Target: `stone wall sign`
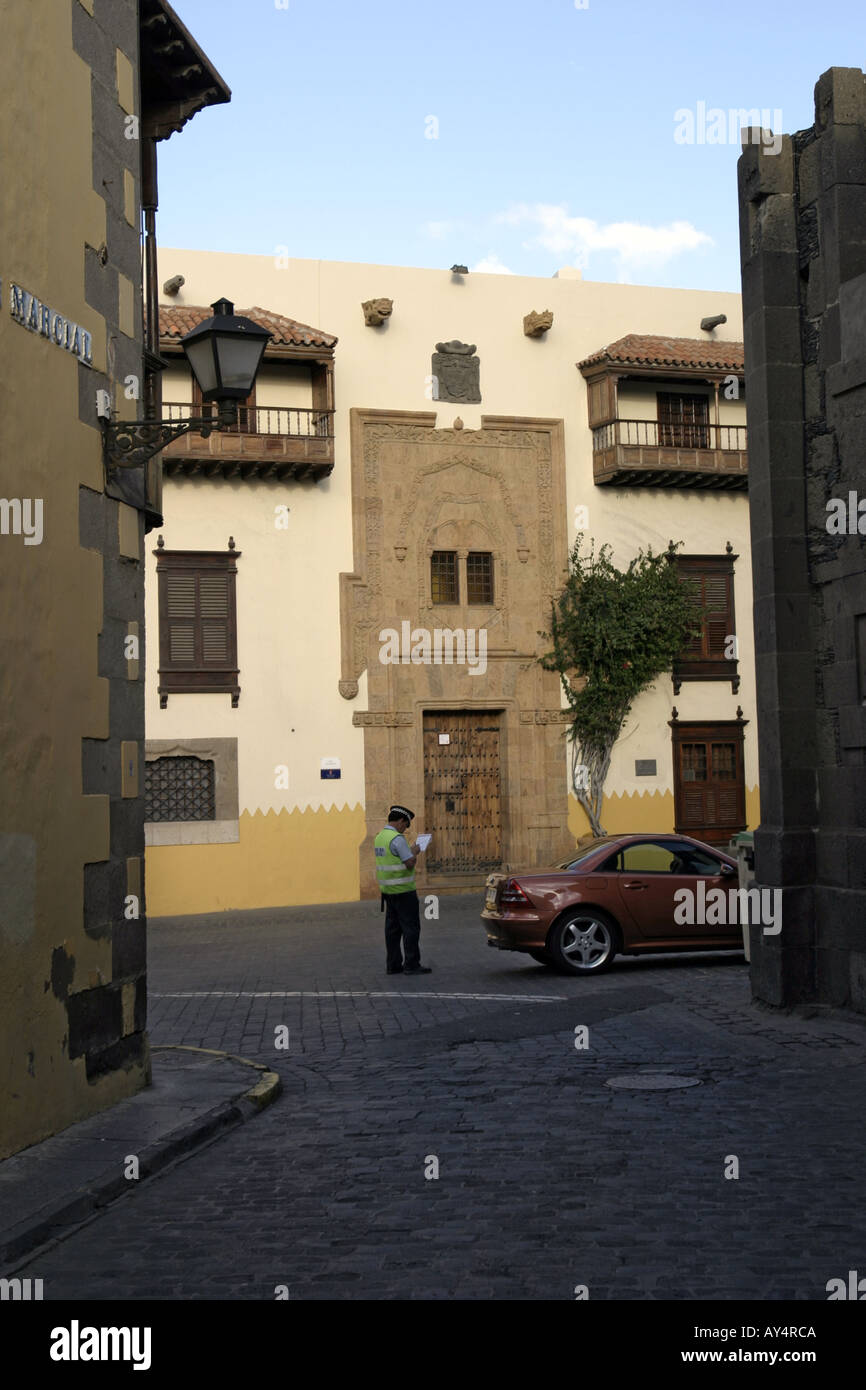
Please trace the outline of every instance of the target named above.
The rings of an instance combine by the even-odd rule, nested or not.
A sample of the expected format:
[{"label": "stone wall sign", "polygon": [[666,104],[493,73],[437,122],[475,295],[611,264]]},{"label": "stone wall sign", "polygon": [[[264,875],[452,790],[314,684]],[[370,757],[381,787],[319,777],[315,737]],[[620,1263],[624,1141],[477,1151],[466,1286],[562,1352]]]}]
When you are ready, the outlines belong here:
[{"label": "stone wall sign", "polygon": [[436,350],[432,356],[432,373],[435,380],[434,399],[457,403],[480,403],[482,399],[480,389],[480,360],[475,354],[476,345],[465,344],[457,340],[436,343]]}]

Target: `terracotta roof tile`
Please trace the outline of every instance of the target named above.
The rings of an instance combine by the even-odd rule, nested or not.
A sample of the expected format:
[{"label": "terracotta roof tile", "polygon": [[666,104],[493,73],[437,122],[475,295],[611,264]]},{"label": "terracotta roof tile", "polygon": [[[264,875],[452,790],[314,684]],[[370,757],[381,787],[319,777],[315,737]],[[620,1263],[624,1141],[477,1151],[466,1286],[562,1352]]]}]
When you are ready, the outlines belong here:
[{"label": "terracotta roof tile", "polygon": [[[337,338],[320,330],[269,310],[255,306],[248,309],[237,309],[238,314],[249,318],[269,331],[272,335],[268,348],[287,346],[333,348],[337,342]],[[180,339],[200,323],[212,315],[213,311],[210,306],[176,305],[159,305],[160,342],[165,346],[179,343]]]},{"label": "terracotta roof tile", "polygon": [[742,342],[731,342],[630,334],[590,355],[577,365],[581,368],[594,364],[613,363],[633,366],[664,367],[682,367],[715,370],[727,369],[742,372],[744,368],[744,346]]}]

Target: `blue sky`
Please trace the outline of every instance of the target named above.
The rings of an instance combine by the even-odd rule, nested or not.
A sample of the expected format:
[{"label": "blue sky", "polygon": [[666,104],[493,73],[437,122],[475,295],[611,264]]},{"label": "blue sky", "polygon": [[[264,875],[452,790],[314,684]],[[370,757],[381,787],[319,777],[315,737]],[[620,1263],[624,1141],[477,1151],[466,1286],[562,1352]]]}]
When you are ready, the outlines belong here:
[{"label": "blue sky", "polygon": [[177,11],[233,91],[231,104],[204,111],[160,148],[160,244],[166,246],[252,253],[434,267],[465,261],[473,270],[503,268],[517,274],[547,276],[564,264],[580,265],[586,279],[739,291],[736,143],[700,140],[699,103],[704,103],[704,134],[716,138],[740,109],[768,111],[772,128],[788,133],[812,124],[814,82],[830,66],[863,67],[866,32],[865,0],[776,0],[698,5],[692,0],[590,0],[584,9],[571,0],[206,0],[173,0]]}]

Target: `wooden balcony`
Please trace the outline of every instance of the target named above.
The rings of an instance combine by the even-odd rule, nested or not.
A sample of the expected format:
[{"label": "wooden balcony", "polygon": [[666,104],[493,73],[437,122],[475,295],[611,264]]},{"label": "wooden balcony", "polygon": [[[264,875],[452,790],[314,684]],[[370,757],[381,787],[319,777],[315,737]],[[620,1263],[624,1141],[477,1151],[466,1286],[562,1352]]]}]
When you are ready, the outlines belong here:
[{"label": "wooden balcony", "polygon": [[[188,475],[284,479],[328,476],[334,468],[334,411],[262,406],[248,407],[240,406],[236,425],[227,430],[215,431],[207,437],[191,431],[169,444],[162,453],[165,476]],[[191,414],[193,407],[188,403],[163,403],[163,419],[180,419]]]},{"label": "wooden balcony", "polygon": [[665,425],[655,421],[618,419],[592,429],[594,482],[598,485],[697,488],[746,490],[748,486],[747,429],[745,425]]}]

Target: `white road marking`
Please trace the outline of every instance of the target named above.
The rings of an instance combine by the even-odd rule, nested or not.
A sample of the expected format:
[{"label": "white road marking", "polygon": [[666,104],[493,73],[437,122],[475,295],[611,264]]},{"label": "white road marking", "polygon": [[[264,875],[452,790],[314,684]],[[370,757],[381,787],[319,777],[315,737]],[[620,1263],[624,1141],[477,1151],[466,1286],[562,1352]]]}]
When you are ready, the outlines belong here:
[{"label": "white road marking", "polygon": [[238,999],[243,998],[349,998],[356,997],[452,999],[456,1000],[541,1003],[554,1002],[568,1002],[568,996],[530,996],[495,994],[449,993],[413,991],[409,994],[401,991],[373,991],[353,990],[331,991],[214,991],[155,992],[149,992],[149,999],[211,998],[222,997]]}]

